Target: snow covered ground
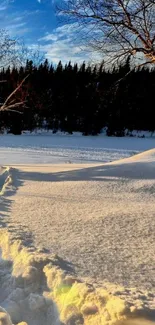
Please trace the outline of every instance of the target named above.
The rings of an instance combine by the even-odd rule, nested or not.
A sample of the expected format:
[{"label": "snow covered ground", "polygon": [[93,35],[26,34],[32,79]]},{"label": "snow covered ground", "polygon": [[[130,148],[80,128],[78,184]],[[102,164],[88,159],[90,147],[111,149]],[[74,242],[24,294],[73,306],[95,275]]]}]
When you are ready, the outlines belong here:
[{"label": "snow covered ground", "polygon": [[128,137],[124,138],[120,138],[101,136],[92,137],[90,136],[86,137],[76,134],[71,136],[67,135],[32,135],[28,134],[22,136],[4,135],[0,135],[0,159],[1,165],[21,164],[25,164],[29,163],[34,164],[42,163],[46,164],[51,163],[65,163],[69,162],[74,163],[105,162],[117,160],[122,158],[126,158],[132,155],[142,151],[154,148],[155,144],[155,138],[134,138]]},{"label": "snow covered ground", "polygon": [[[155,211],[155,149],[133,156],[136,153],[153,148],[155,139],[89,137],[65,136],[44,137],[39,135],[18,137],[8,136],[1,136],[0,157],[2,165],[12,164],[12,168],[1,168],[0,183],[1,192],[0,203],[0,244],[2,256],[0,262],[0,305],[7,310],[15,324],[25,321],[30,325],[141,325],[155,324],[155,268],[154,264],[155,248]],[[0,325],[12,325],[8,315],[0,309]],[[43,161],[48,164],[42,166]]]}]

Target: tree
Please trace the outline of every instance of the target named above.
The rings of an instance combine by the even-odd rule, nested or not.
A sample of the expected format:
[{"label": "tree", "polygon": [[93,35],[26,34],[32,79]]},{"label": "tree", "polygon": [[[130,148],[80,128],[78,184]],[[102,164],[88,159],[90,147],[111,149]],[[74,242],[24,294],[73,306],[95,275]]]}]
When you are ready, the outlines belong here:
[{"label": "tree", "polygon": [[1,69],[10,65],[15,65],[17,57],[16,46],[16,41],[13,39],[11,39],[7,32],[3,29],[0,29],[0,67]]},{"label": "tree", "polygon": [[[37,62],[38,59],[38,64],[41,59],[41,57],[39,51],[36,51],[36,52],[25,47],[23,43],[20,43],[14,39],[10,38],[10,37],[6,30],[2,29],[0,29],[0,69],[5,70],[3,69],[7,67],[9,76],[10,76],[10,67],[11,67],[13,78],[15,83],[14,90],[11,90],[10,94],[5,98],[4,102],[0,103],[0,111],[9,111],[20,112],[16,110],[18,108],[24,106],[25,102],[22,90],[22,87],[25,81],[26,80],[33,69],[33,62],[32,60],[28,60],[29,57],[34,57]],[[16,79],[16,76],[18,79],[18,74],[17,67],[19,67],[19,65],[24,64],[25,61],[26,65],[26,70],[28,67],[29,73],[26,73],[26,77],[23,72],[22,80],[18,83]],[[3,78],[0,82],[1,83],[7,83],[8,80],[3,80]]]},{"label": "tree", "polygon": [[25,102],[23,99],[20,99],[20,101],[16,101],[16,97],[15,96],[20,89],[21,91],[22,86],[26,80],[29,76],[28,74],[17,86],[9,96],[5,99],[4,103],[0,103],[0,111],[7,111],[18,112],[18,113],[20,112],[14,109],[21,107],[19,106],[24,106]]},{"label": "tree", "polygon": [[107,62],[119,62],[130,56],[137,58],[139,54],[142,61],[142,65],[155,63],[155,0],[67,0],[69,1],[63,0],[60,8],[58,8],[59,16],[68,17],[70,22],[77,24],[78,22],[80,37],[83,35],[84,42],[90,46],[96,51],[104,55],[104,59],[108,58]]}]

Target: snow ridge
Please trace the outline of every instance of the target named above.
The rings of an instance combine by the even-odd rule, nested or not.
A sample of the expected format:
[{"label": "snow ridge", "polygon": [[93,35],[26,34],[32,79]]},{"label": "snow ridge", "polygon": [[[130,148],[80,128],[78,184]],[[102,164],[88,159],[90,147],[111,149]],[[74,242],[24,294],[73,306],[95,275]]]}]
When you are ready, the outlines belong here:
[{"label": "snow ridge", "polygon": [[0,196],[4,195],[11,187],[12,189],[12,180],[11,169],[12,171],[11,167],[1,167],[0,180]]}]

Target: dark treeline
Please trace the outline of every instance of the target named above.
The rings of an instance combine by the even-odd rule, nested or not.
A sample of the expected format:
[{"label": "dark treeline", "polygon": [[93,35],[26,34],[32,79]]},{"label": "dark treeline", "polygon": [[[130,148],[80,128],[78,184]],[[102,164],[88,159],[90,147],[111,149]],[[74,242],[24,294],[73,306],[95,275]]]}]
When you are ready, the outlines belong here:
[{"label": "dark treeline", "polygon": [[[124,77],[130,70],[130,60],[128,59],[125,64],[116,68],[106,71],[103,64],[99,66],[89,66],[84,63],[79,66],[76,64],[72,65],[70,62],[64,66],[60,63],[55,67],[49,64],[47,60],[38,67],[34,66],[32,61],[28,61],[25,67],[2,70],[0,73],[0,80],[5,80],[8,82],[0,83],[0,101],[3,103],[6,98],[23,78],[29,74],[27,81],[16,95],[16,101],[19,95],[26,103],[22,109],[22,114],[7,112],[0,112],[0,128],[1,132],[7,129],[10,133],[19,134],[24,130],[33,130],[38,127],[52,129],[54,133],[59,130],[71,133],[74,131],[79,131],[86,135],[98,135],[103,127],[107,127],[107,134],[112,135],[123,136],[125,129],[131,130],[144,130],[155,131],[154,97],[155,99],[155,69],[151,71],[147,68],[133,71],[125,77]],[[118,79],[121,82],[117,83]]]}]

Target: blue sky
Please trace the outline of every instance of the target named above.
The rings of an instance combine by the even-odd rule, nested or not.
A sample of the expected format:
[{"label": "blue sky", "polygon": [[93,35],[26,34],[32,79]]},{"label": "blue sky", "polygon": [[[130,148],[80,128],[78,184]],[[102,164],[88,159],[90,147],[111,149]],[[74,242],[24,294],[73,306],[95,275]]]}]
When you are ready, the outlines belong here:
[{"label": "blue sky", "polygon": [[70,60],[73,62],[80,62],[84,60],[88,61],[92,59],[92,55],[88,52],[81,51],[80,41],[77,42],[77,37],[76,32],[77,28],[76,24],[60,24],[56,16],[55,9],[55,5],[54,0],[0,0],[0,28],[7,29],[9,34],[13,37],[20,38],[24,40],[25,44],[34,48],[38,48],[38,44],[40,46],[40,50],[44,52],[46,57],[52,62],[57,63],[60,59],[64,63]]}]

